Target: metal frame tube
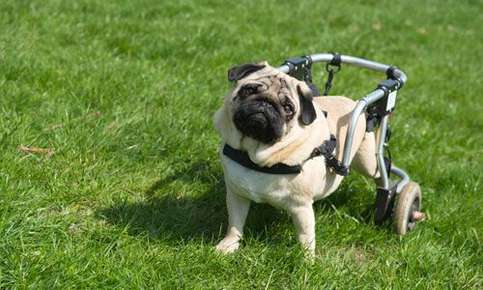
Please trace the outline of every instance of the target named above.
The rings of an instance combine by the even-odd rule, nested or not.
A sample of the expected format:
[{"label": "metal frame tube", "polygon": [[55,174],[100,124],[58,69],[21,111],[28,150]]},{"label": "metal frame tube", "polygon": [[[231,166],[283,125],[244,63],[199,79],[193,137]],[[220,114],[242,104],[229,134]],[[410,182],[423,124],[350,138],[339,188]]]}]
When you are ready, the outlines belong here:
[{"label": "metal frame tube", "polygon": [[381,185],[384,189],[389,189],[389,181],[388,174],[384,159],[384,148],[386,137],[388,125],[388,121],[389,115],[385,115],[382,119],[379,127],[376,133],[377,148],[376,155],[377,160],[378,164],[378,168],[380,173]]},{"label": "metal frame tube", "polygon": [[[388,65],[364,59],[351,56],[343,55],[341,55],[341,62],[344,63],[369,69],[382,72],[385,72],[390,66]],[[316,54],[310,56],[313,62],[324,62],[331,61],[334,55],[332,54]]]},{"label": "metal frame tube", "polygon": [[[392,66],[384,64],[356,57],[345,55],[341,55],[341,62],[347,64],[353,65],[359,67],[361,67],[372,70],[385,73]],[[314,54],[309,56],[313,63],[322,62],[329,62],[334,58],[334,54],[328,53],[321,53],[319,54]],[[393,74],[398,78],[402,85],[407,82],[407,77],[405,73],[399,69],[394,68]],[[287,65],[282,65],[277,69],[285,73],[289,73],[290,67]]]},{"label": "metal frame tube", "polygon": [[393,165],[391,167],[391,172],[401,178],[401,180],[397,183],[396,190],[397,193],[400,193],[405,185],[409,182],[410,178],[408,174],[403,170]]},{"label": "metal frame tube", "polygon": [[347,168],[349,168],[350,162],[350,157],[353,140],[353,136],[354,136],[357,125],[358,120],[360,115],[364,113],[368,105],[365,99],[360,99],[357,103],[352,113],[351,120],[348,127],[345,140],[342,161],[342,165]]},{"label": "metal frame tube", "polygon": [[351,120],[349,124],[346,136],[342,160],[342,165],[348,168],[350,164],[350,158],[353,139],[357,125],[360,115],[364,113],[367,107],[368,106],[373,103],[380,99],[384,96],[384,90],[377,89],[358,101],[352,113]]}]

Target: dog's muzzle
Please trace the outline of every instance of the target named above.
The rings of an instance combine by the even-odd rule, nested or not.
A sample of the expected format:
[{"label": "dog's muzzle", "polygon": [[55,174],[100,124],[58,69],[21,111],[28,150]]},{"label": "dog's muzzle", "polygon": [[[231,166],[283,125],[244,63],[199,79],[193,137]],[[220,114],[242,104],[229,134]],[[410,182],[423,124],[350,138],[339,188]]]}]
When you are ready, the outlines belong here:
[{"label": "dog's muzzle", "polygon": [[281,114],[273,104],[265,100],[255,100],[241,104],[236,110],[234,114],[234,123],[238,130],[245,135],[267,144],[270,144],[281,138],[283,133],[283,127],[284,123]]}]

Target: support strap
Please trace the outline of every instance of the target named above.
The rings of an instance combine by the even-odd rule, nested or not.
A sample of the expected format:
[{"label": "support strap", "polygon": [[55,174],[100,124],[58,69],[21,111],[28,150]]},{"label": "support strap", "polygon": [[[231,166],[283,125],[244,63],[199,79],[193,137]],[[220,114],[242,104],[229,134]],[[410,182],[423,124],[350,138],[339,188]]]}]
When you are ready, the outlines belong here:
[{"label": "support strap", "polygon": [[334,153],[337,144],[336,137],[331,133],[330,139],[325,141],[322,145],[314,149],[309,159],[318,156],[324,156],[326,161],[326,166],[331,169],[337,174],[343,176],[347,176],[349,172],[348,168],[344,167],[341,163],[336,157]]},{"label": "support strap", "polygon": [[336,53],[333,53],[333,57],[331,61],[326,64],[326,70],[328,73],[328,78],[326,82],[324,91],[323,96],[327,96],[332,86],[333,79],[335,75],[341,68],[341,55]]}]

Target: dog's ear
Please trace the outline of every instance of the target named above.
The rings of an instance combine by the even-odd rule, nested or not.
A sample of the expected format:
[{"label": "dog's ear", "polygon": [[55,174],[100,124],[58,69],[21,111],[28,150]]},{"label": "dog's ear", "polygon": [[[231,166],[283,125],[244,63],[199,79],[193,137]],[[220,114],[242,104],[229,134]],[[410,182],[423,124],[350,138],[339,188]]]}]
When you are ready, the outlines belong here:
[{"label": "dog's ear", "polygon": [[313,99],[313,94],[309,87],[302,88],[302,86],[301,85],[297,85],[297,92],[299,96],[300,103],[301,109],[299,120],[302,124],[307,125],[311,124],[315,119],[316,117],[316,113],[315,108],[312,101]]},{"label": "dog's ear", "polygon": [[247,63],[249,64],[238,65],[240,66],[235,66],[229,69],[228,74],[228,80],[231,81],[237,81],[254,72],[264,68],[266,64],[259,64]]}]

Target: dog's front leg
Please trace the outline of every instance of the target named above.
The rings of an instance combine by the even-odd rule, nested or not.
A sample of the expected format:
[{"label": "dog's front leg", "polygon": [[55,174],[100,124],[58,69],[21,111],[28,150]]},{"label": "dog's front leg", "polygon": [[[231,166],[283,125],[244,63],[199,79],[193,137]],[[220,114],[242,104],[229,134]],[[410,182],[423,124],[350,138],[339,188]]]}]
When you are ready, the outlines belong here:
[{"label": "dog's front leg", "polygon": [[315,238],[315,220],[313,208],[311,203],[300,206],[296,206],[289,209],[289,212],[295,225],[296,230],[299,242],[300,242],[303,248],[307,251],[310,256],[314,256],[315,252],[315,247],[316,243]]},{"label": "dog's front leg", "polygon": [[215,249],[225,254],[235,252],[239,247],[241,238],[243,233],[243,229],[249,209],[250,201],[230,191],[230,190],[227,186],[227,193],[226,200],[228,212],[228,216],[229,216],[227,233],[223,240],[221,240],[217,245]]}]

